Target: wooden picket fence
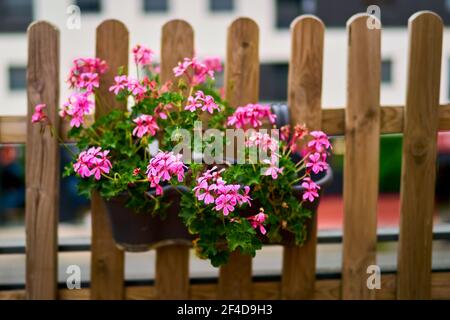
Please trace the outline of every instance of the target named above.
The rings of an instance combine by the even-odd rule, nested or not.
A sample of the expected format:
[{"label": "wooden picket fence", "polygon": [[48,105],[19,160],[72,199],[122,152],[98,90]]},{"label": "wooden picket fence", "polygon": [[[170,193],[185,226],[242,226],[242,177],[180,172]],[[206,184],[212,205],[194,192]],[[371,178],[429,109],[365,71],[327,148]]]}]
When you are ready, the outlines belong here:
[{"label": "wooden picket fence", "polygon": [[[235,253],[227,265],[221,268],[217,284],[189,284],[189,247],[176,245],[157,248],[155,281],[153,286],[124,286],[124,255],[113,243],[103,201],[96,193],[92,198],[91,286],[80,290],[57,289],[57,239],[59,172],[59,144],[48,135],[39,135],[39,127],[28,124],[36,103],[46,102],[51,122],[64,133],[68,126],[60,123],[58,118],[60,65],[59,56],[59,30],[48,22],[34,22],[28,30],[28,117],[0,117],[0,143],[26,143],[26,291],[0,292],[0,297],[39,299],[213,299],[217,298],[230,299],[409,299],[450,298],[450,272],[433,273],[431,269],[433,212],[436,168],[436,138],[438,130],[450,130],[450,105],[439,105],[439,97],[443,28],[441,18],[432,12],[420,12],[409,18],[409,47],[406,101],[404,106],[380,106],[380,82],[381,64],[380,41],[382,30],[367,28],[367,14],[354,15],[348,22],[347,106],[336,109],[323,109],[321,104],[324,34],[325,28],[320,19],[309,15],[299,17],[291,24],[292,49],[289,67],[288,100],[292,124],[305,123],[312,129],[322,129],[329,135],[345,135],[343,263],[341,279],[316,280],[317,217],[311,227],[309,240],[303,247],[284,247],[281,281],[252,282],[252,258]],[[379,134],[403,133],[403,158],[401,182],[401,219],[398,255],[398,269],[396,274],[382,275],[381,290],[368,290],[367,285],[367,267],[376,263],[378,178],[379,174]],[[259,73],[259,29],[255,22],[247,18],[239,18],[230,25],[228,32],[225,72],[226,97],[233,107],[258,101]],[[129,48],[129,34],[125,25],[116,20],[106,20],[97,27],[96,56],[107,61],[110,66],[109,71],[101,76],[99,94],[104,102],[96,108],[96,117],[113,108],[126,108],[124,104],[118,103],[108,91],[118,66],[128,66]],[[194,55],[194,31],[186,21],[174,20],[165,24],[162,30],[161,73],[163,81],[172,78],[172,69],[182,58]]]}]

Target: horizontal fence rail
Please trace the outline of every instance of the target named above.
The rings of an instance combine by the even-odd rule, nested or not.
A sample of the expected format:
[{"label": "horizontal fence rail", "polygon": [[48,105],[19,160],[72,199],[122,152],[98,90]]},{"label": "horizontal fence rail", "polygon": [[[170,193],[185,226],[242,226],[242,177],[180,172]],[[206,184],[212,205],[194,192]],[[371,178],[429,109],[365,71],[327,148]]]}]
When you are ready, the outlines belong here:
[{"label": "horizontal fence rail", "polygon": [[[26,129],[27,123],[26,116],[0,116],[0,144],[21,144],[26,142]],[[403,133],[404,127],[404,106],[396,106],[386,105],[380,107],[380,134],[394,134]],[[321,127],[323,131],[330,135],[341,136],[345,135],[345,117],[346,109],[343,107],[324,107],[322,110],[322,116]],[[450,104],[442,104],[438,106],[438,131],[450,131]],[[66,133],[70,128],[67,123],[62,123],[62,136],[66,136]],[[69,139],[64,139],[68,142],[72,141]],[[87,122],[89,123],[89,118]]]}]

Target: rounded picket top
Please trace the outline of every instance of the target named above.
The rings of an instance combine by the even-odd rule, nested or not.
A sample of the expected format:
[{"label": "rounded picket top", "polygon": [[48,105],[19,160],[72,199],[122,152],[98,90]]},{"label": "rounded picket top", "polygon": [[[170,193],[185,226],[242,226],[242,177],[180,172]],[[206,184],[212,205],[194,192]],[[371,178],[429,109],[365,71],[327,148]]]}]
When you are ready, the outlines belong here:
[{"label": "rounded picket top", "polygon": [[175,32],[178,30],[183,30],[183,32],[187,34],[189,33],[194,34],[194,32],[193,28],[190,23],[184,20],[180,19],[174,19],[165,23],[162,27],[162,33],[165,34],[169,32]]},{"label": "rounded picket top", "polygon": [[422,23],[425,21],[433,22],[437,24],[443,25],[443,23],[442,19],[439,15],[432,11],[427,10],[423,10],[415,13],[413,15],[412,14],[408,20],[408,24],[411,24]]},{"label": "rounded picket top", "polygon": [[228,30],[234,30],[238,29],[243,28],[249,31],[254,31],[259,32],[259,27],[257,23],[252,19],[248,17],[240,17],[233,20],[233,21],[229,26]]},{"label": "rounded picket top", "polygon": [[357,26],[359,27],[363,25],[365,25],[366,26],[368,30],[379,29],[383,28],[382,27],[381,21],[374,15],[372,15],[368,13],[359,13],[355,14],[347,20],[346,25],[347,29],[348,29],[353,26]]},{"label": "rounded picket top", "polygon": [[117,32],[122,34],[124,33],[128,34],[129,32],[128,28],[127,27],[122,21],[115,19],[108,19],[103,21],[97,26],[96,31],[97,29],[97,34],[102,31],[105,30],[112,30],[113,32]]},{"label": "rounded picket top", "polygon": [[29,33],[35,30],[40,28],[44,29],[46,28],[49,30],[59,33],[59,29],[57,26],[50,22],[45,20],[39,20],[31,23],[29,25],[27,29],[27,33]]},{"label": "rounded picket top", "polygon": [[294,19],[290,25],[291,32],[292,31],[298,30],[300,29],[304,26],[309,25],[314,28],[319,29],[322,31],[326,30],[325,29],[325,25],[323,21],[318,17],[314,15],[306,14],[298,17]]}]

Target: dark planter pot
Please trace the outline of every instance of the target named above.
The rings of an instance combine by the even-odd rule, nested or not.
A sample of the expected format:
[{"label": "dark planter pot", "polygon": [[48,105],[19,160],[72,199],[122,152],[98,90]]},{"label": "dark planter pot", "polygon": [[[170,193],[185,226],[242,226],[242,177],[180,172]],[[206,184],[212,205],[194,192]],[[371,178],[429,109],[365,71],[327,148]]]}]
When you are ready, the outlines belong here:
[{"label": "dark planter pot", "polygon": [[[188,231],[186,227],[178,216],[180,209],[181,194],[177,191],[186,192],[189,190],[184,187],[176,187],[178,191],[172,186],[163,186],[164,194],[164,199],[172,204],[168,208],[164,219],[157,215],[153,216],[148,212],[138,212],[125,206],[128,197],[125,193],[106,202],[107,210],[112,231],[113,238],[119,248],[126,251],[135,252],[141,252],[166,245],[179,244],[191,246],[193,237]],[[154,195],[154,191],[149,191],[149,194]]]}]

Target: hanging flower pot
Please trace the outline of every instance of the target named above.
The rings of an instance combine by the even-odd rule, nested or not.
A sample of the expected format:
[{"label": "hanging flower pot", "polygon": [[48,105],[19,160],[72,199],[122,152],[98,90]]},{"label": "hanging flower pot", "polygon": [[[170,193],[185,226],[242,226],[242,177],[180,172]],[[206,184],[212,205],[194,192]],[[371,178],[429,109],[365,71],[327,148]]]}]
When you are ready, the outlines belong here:
[{"label": "hanging flower pot", "polygon": [[[163,187],[163,196],[161,200],[164,210],[161,214],[152,214],[148,212],[137,212],[133,209],[125,206],[130,197],[124,193],[105,202],[112,232],[113,238],[119,248],[131,252],[140,252],[167,245],[177,244],[188,245],[192,245],[193,236],[189,234],[188,230],[179,217],[181,193],[188,192],[188,188],[181,186],[172,186],[168,185]],[[151,197],[155,196],[156,190],[148,191],[147,196]]]}]

